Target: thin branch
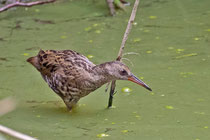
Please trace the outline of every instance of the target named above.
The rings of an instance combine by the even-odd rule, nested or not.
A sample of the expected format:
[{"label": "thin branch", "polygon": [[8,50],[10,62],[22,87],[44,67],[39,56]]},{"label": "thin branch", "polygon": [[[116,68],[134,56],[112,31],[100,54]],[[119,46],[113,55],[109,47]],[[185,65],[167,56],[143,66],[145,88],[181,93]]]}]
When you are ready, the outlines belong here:
[{"label": "thin branch", "polygon": [[14,137],[21,140],[38,140],[27,135],[21,133],[13,130],[4,126],[0,125],[0,132],[1,132]]},{"label": "thin branch", "polygon": [[108,104],[108,108],[112,107],[113,99],[113,98],[115,91],[116,84],[116,80],[114,80],[113,82],[112,80],[110,91],[109,101]]},{"label": "thin branch", "polygon": [[[134,5],[133,8],[130,18],[128,22],[128,24],[125,32],[124,35],[121,45],[118,55],[117,59],[115,60],[120,61],[122,57],[122,56],[126,41],[127,41],[129,33],[130,33],[132,26],[133,23],[135,18],[137,9],[139,4],[139,0],[136,0]],[[108,107],[109,109],[112,106],[113,98],[114,93],[116,84],[115,85],[116,81],[115,79],[114,81],[112,81],[110,92]]]},{"label": "thin branch", "polygon": [[30,7],[36,5],[40,5],[54,2],[57,0],[50,0],[42,1],[38,1],[26,3],[20,2],[19,0],[14,3],[10,4],[9,4],[1,8],[0,9],[0,13],[9,9],[13,7]]},{"label": "thin branch", "polygon": [[128,36],[132,28],[132,25],[134,21],[136,15],[137,7],[138,9],[139,0],[136,0],[134,6],[129,20],[128,23],[126,30],[124,34],[120,49],[119,51],[117,60],[120,61],[120,60],[122,56],[123,50],[124,50],[125,44],[128,38]]}]

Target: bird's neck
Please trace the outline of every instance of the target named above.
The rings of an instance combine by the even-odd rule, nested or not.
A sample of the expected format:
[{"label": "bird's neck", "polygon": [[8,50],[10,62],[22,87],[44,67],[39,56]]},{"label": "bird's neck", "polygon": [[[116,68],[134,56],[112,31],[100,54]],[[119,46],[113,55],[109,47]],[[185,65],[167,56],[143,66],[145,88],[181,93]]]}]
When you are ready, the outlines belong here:
[{"label": "bird's neck", "polygon": [[115,79],[111,78],[113,77],[109,75],[107,69],[106,70],[106,65],[108,65],[107,61],[106,63],[100,64],[101,65],[96,65],[93,69],[91,74],[93,82],[94,82],[97,87],[99,87],[106,83],[110,82],[111,81]]}]

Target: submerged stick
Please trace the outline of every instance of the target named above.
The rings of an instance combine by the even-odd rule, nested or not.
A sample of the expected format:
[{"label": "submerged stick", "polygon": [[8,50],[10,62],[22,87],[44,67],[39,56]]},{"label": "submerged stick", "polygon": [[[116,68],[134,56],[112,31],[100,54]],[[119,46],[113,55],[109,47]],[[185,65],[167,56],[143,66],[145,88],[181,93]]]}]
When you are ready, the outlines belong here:
[{"label": "submerged stick", "polygon": [[19,7],[17,6],[22,7],[30,7],[35,5],[39,5],[49,3],[55,2],[57,0],[50,0],[42,1],[38,1],[26,3],[20,2],[20,0],[18,0],[14,3],[12,3],[5,6],[1,8],[0,9],[0,13],[9,9],[13,7]]},{"label": "submerged stick", "polygon": [[[133,8],[130,18],[128,22],[128,24],[125,32],[123,38],[120,49],[118,55],[117,59],[115,60],[120,61],[122,57],[122,56],[126,41],[127,41],[129,33],[130,33],[132,26],[133,23],[135,18],[137,9],[139,4],[139,0],[136,0],[134,5]],[[113,80],[111,86],[109,100],[108,104],[108,108],[110,108],[112,106],[113,98],[115,91],[116,83],[115,85],[116,81],[117,80]]]},{"label": "submerged stick", "polygon": [[115,8],[113,2],[113,0],[106,0],[107,3],[110,11],[110,13],[113,17],[115,14]]},{"label": "submerged stick", "polygon": [[4,126],[0,125],[0,132],[1,132],[14,137],[21,140],[38,140],[34,138],[27,135],[21,133],[13,130]]},{"label": "submerged stick", "polygon": [[110,94],[109,98],[108,107],[109,108],[112,106],[113,98],[115,92],[116,80],[115,80],[113,81],[112,81],[110,90]]}]

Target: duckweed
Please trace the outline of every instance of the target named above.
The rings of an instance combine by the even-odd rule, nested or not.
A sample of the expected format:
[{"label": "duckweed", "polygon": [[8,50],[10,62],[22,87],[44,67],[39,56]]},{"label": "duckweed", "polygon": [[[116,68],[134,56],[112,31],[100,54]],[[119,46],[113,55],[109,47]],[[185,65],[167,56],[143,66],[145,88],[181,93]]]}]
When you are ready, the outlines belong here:
[{"label": "duckweed", "polygon": [[132,90],[128,87],[124,87],[123,89],[122,87],[122,92],[126,93],[130,93]]},{"label": "duckweed", "polygon": [[108,137],[110,135],[103,133],[99,134],[96,136],[99,138],[105,137]]},{"label": "duckweed", "polygon": [[25,56],[26,56],[30,55],[27,53],[22,54]]},{"label": "duckweed", "polygon": [[157,19],[157,16],[149,16],[149,19]]},{"label": "duckweed", "polygon": [[172,106],[168,105],[164,107],[167,109],[174,109],[174,107]]},{"label": "duckweed", "polygon": [[92,55],[87,55],[87,58],[91,59],[91,58],[95,57]]},{"label": "duckweed", "polygon": [[129,132],[127,131],[129,130],[123,130],[120,132],[125,133]]}]

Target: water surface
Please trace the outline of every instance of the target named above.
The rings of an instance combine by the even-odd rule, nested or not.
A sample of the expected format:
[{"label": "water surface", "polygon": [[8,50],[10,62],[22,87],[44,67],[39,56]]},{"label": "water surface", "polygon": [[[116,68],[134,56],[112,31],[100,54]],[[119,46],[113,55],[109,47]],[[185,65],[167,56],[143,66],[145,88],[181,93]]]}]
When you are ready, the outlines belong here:
[{"label": "water surface", "polygon": [[[16,110],[0,118],[1,124],[40,139],[46,140],[69,139],[111,139],[173,140],[206,140],[210,139],[210,112],[209,108],[210,104],[209,86],[210,80],[209,68],[210,54],[210,50],[209,46],[210,40],[210,18],[209,0],[149,0],[151,1],[142,0],[138,10],[135,23],[126,45],[125,52],[132,52],[139,53],[139,55],[131,55],[125,56],[131,60],[134,66],[125,60],[124,62],[129,65],[135,75],[142,78],[153,89],[152,93],[135,84],[124,81],[117,81],[117,93],[114,99],[114,109],[106,109],[108,98],[108,93],[104,93],[105,87],[101,88],[79,101],[77,108],[71,113],[67,112],[64,104],[58,96],[49,88],[40,75],[31,65],[26,62],[26,59],[37,54],[40,48],[45,49],[72,49],[90,57],[90,60],[97,64],[115,59],[119,49],[121,42],[130,14],[132,8],[128,7],[126,12],[118,11],[115,17],[108,16],[108,10],[105,1],[85,0],[70,0],[29,8],[19,8],[5,12],[0,14],[0,99],[10,96],[15,97],[19,103]],[[125,87],[132,89],[131,93],[123,93],[122,90]],[[135,0],[130,0],[132,4]]]}]

